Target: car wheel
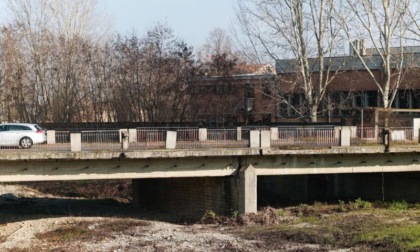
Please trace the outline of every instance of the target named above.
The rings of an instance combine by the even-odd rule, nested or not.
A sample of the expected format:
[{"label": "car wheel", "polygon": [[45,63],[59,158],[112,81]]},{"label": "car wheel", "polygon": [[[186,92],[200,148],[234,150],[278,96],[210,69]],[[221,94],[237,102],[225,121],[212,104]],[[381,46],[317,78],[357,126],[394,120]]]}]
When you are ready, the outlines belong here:
[{"label": "car wheel", "polygon": [[33,143],[31,139],[32,138],[27,137],[23,137],[20,141],[20,145],[23,149],[27,149],[31,148],[31,147]]}]

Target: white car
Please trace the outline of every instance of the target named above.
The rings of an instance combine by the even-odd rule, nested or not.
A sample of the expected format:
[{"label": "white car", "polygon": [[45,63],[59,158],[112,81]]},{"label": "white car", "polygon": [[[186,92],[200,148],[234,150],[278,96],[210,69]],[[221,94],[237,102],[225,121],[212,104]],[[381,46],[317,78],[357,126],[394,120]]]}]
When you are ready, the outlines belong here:
[{"label": "white car", "polygon": [[46,142],[46,131],[36,124],[22,123],[5,123],[0,125],[0,146],[19,146],[25,149],[31,148],[33,144],[38,144]]}]

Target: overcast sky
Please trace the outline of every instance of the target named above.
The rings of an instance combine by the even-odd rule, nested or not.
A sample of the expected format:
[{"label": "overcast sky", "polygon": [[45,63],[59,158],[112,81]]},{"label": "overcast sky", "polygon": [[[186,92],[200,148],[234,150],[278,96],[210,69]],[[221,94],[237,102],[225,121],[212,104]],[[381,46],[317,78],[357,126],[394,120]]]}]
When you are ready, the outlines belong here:
[{"label": "overcast sky", "polygon": [[[100,7],[106,10],[111,17],[113,17],[114,23],[114,29],[118,32],[125,35],[135,31],[142,36],[158,22],[166,24],[173,29],[175,35],[196,48],[204,44],[209,32],[218,27],[225,29],[228,32],[234,17],[234,5],[237,0],[98,0]],[[5,13],[6,0],[0,0],[0,22],[5,23],[8,18]]]}]

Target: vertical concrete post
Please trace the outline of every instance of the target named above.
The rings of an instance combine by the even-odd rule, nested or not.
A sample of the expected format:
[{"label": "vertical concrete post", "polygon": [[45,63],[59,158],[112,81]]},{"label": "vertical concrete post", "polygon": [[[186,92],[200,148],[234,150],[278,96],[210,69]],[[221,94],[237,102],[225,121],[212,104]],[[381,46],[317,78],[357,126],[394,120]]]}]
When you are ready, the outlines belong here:
[{"label": "vertical concrete post", "polygon": [[242,132],[241,127],[237,127],[237,141],[241,141],[242,139]]},{"label": "vertical concrete post", "polygon": [[55,137],[56,133],[55,135],[55,130],[47,130],[47,144],[55,144],[56,142]]},{"label": "vertical concrete post", "polygon": [[81,145],[81,133],[71,133],[70,137],[71,147],[71,151],[74,152],[80,151],[82,150]]},{"label": "vertical concrete post", "polygon": [[419,142],[420,139],[419,138],[420,122],[420,118],[414,118],[413,121],[413,141]]},{"label": "vertical concrete post", "polygon": [[244,166],[240,169],[239,174],[239,206],[238,210],[240,214],[247,213],[257,213],[257,178],[255,170],[252,165],[247,165],[249,166]]},{"label": "vertical concrete post", "polygon": [[351,131],[349,127],[342,127],[341,131],[340,132],[340,146],[350,146],[350,141]]},{"label": "vertical concrete post", "polygon": [[258,130],[251,130],[250,133],[250,148],[260,148],[260,131]]},{"label": "vertical concrete post", "polygon": [[137,142],[137,129],[128,129],[128,135],[129,141],[130,143],[134,143]]},{"label": "vertical concrete post", "polygon": [[199,140],[200,142],[208,140],[207,139],[207,128],[199,128]]},{"label": "vertical concrete post", "polygon": [[279,131],[278,127],[271,127],[270,129],[271,137],[270,135],[271,139],[272,140],[278,140],[279,132]]},{"label": "vertical concrete post", "polygon": [[341,126],[334,126],[334,133],[335,133],[334,137],[339,139],[340,138],[340,134]]},{"label": "vertical concrete post", "polygon": [[271,132],[267,130],[262,130],[260,136],[260,148],[270,148],[271,146]]},{"label": "vertical concrete post", "polygon": [[175,131],[167,131],[166,140],[166,149],[175,149],[176,147],[177,132]]},{"label": "vertical concrete post", "polygon": [[129,148],[129,139],[128,130],[123,129],[125,130],[120,130],[121,147],[122,150],[128,150]]}]

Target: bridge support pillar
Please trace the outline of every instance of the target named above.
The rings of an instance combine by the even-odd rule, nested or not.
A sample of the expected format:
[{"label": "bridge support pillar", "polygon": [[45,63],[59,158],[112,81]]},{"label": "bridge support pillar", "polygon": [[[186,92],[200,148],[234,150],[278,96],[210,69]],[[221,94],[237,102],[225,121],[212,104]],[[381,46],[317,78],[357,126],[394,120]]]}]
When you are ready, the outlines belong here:
[{"label": "bridge support pillar", "polygon": [[252,165],[248,165],[241,168],[239,172],[239,186],[237,189],[239,194],[238,201],[238,209],[239,213],[257,213],[257,178],[255,170]]}]

